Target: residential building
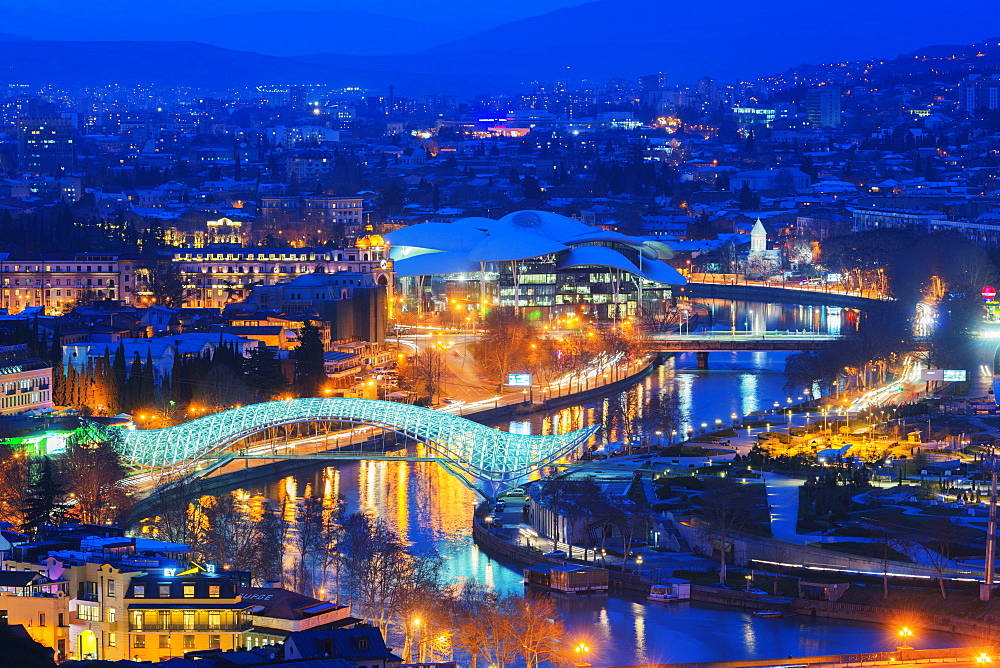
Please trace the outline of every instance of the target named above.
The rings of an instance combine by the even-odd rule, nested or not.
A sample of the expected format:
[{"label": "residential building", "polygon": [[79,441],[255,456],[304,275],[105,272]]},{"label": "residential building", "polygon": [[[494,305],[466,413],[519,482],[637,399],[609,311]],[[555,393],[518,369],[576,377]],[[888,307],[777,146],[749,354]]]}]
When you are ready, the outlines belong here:
[{"label": "residential building", "polygon": [[67,582],[57,576],[54,581],[34,570],[17,571],[1,570],[0,578],[0,624],[20,624],[34,640],[55,650],[55,660],[60,662],[68,658],[70,632]]},{"label": "residential building", "polygon": [[126,642],[128,657],[138,661],[160,661],[198,650],[234,650],[243,646],[243,634],[251,630],[252,624],[250,613],[253,603],[243,600],[237,581],[225,573],[180,573],[166,572],[161,575],[136,576],[131,579],[122,601],[128,627]]},{"label": "residential building", "polygon": [[52,408],[52,366],[31,354],[26,344],[8,346],[0,346],[0,414],[8,415]]},{"label": "residential building", "polygon": [[166,257],[178,266],[186,288],[185,307],[221,308],[246,298],[254,287],[272,285],[287,282],[299,276],[321,270],[327,273],[348,272],[370,275],[374,283],[387,286],[392,284],[392,265],[387,259],[385,242],[376,234],[359,238],[354,246],[339,249],[323,248],[292,248],[240,247],[224,245],[194,249],[172,250]]},{"label": "residential building", "polygon": [[1000,110],[1000,74],[994,74],[986,76],[977,74],[970,76],[958,84],[958,105],[960,110],[967,114],[971,114],[982,109],[988,109],[993,111]]},{"label": "residential building", "polygon": [[0,307],[14,315],[28,307],[43,307],[46,313],[57,314],[70,310],[78,303],[87,303],[95,299],[119,300],[129,305],[136,299],[136,277],[137,259],[121,254],[88,253],[84,254],[28,254],[0,253],[0,282],[2,289],[0,296]]},{"label": "residential building", "polygon": [[24,172],[34,175],[56,175],[64,171],[72,170],[75,165],[75,131],[71,118],[26,118],[18,121],[18,168]]},{"label": "residential building", "polygon": [[841,89],[835,86],[822,86],[808,89],[806,93],[805,107],[807,118],[814,129],[829,128],[837,128],[841,126]]},{"label": "residential building", "polygon": [[282,643],[292,633],[305,630],[337,628],[355,624],[362,621],[351,616],[351,610],[349,606],[318,599],[279,587],[240,587],[243,602],[251,605],[250,612],[253,628],[244,635],[245,648]]},{"label": "residential building", "polygon": [[356,668],[387,668],[388,664],[401,662],[401,658],[393,654],[386,645],[380,629],[373,627],[357,627],[348,629],[321,630],[317,629],[300,631],[290,634],[284,644],[285,660],[297,660],[329,657],[345,659]]},{"label": "residential building", "polygon": [[[338,197],[315,195],[306,196],[262,197],[260,206],[261,222],[260,234],[272,234],[280,238],[287,236],[291,239],[298,239],[304,234],[320,240],[356,239],[363,234],[363,199],[359,197]],[[319,175],[308,171],[316,167],[316,159],[302,157],[300,167],[307,172],[304,178],[315,180]]]},{"label": "residential building", "polygon": [[387,325],[387,286],[376,283],[371,274],[343,271],[327,274],[320,265],[317,271],[299,276],[285,283],[254,286],[249,297],[244,302],[231,305],[227,313],[273,312],[306,320],[315,313],[315,319],[329,322],[331,340],[363,340],[379,342],[383,340]]},{"label": "residential building", "polygon": [[[72,524],[41,528],[34,541],[16,543],[7,551],[0,577],[16,578],[3,574],[9,571],[30,572],[40,575],[29,584],[30,595],[22,596],[15,602],[20,608],[19,614],[35,615],[32,628],[43,622],[47,628],[34,631],[45,636],[52,632],[55,650],[65,658],[118,660],[133,658],[128,603],[126,599],[132,579],[155,573],[165,576],[178,572],[194,555],[188,546],[140,537],[124,537],[122,528]],[[183,640],[178,636],[178,646],[183,646]],[[58,627],[49,631],[49,623]]]}]

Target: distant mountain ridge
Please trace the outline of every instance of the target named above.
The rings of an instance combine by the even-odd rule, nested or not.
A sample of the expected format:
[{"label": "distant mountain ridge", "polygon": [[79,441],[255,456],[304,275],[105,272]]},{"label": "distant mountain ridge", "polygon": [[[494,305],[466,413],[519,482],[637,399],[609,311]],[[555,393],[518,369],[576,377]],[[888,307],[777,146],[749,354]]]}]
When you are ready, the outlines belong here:
[{"label": "distant mountain ridge", "polygon": [[[561,78],[582,79],[664,72],[674,80],[692,82],[703,75],[725,80],[756,77],[780,71],[801,62],[830,62],[892,56],[930,43],[982,41],[984,35],[1000,31],[1000,15],[993,0],[954,0],[946,13],[933,6],[923,7],[908,0],[844,0],[824,6],[823,20],[816,22],[803,13],[800,0],[762,0],[749,4],[741,0],[718,0],[709,8],[696,2],[666,6],[655,0],[598,0],[506,24],[404,57],[373,58],[366,61],[366,69],[390,72],[406,68],[418,61],[429,75],[481,73],[486,78],[498,73],[524,80]],[[352,68],[359,66],[357,59],[328,53],[298,57],[302,62]]]},{"label": "distant mountain ridge", "polygon": [[223,48],[195,42],[84,42],[28,40],[24,41],[0,41],[0,83],[52,84],[69,87],[80,85],[155,83],[166,86],[188,86],[218,91],[242,86],[304,84],[325,84],[337,87],[358,86],[384,90],[392,83],[415,94],[473,89],[481,79],[459,75],[435,77],[431,80],[422,72],[388,73],[305,63],[294,60]]}]

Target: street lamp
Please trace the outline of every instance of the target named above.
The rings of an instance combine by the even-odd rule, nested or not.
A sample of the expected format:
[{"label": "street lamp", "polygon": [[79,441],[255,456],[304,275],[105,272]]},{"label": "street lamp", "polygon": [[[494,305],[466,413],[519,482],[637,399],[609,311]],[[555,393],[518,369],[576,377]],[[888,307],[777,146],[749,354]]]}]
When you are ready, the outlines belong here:
[{"label": "street lamp", "polygon": [[898,635],[900,637],[903,644],[898,647],[899,650],[908,649],[913,649],[907,643],[907,639],[913,637],[914,634],[912,630],[907,627],[904,627],[899,630]]},{"label": "street lamp", "polygon": [[637,574],[641,576],[642,567],[643,561],[642,554],[638,555],[636,559],[637,569]]},{"label": "street lamp", "polygon": [[573,649],[578,657],[577,666],[589,666],[590,664],[587,660],[587,656],[590,650],[589,646],[582,642],[581,642]]}]

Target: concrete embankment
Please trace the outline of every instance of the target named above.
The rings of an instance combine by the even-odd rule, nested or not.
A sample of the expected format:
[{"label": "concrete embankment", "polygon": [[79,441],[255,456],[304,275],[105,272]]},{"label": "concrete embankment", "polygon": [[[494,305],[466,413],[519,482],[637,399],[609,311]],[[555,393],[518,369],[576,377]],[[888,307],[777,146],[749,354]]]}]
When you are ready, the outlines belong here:
[{"label": "concrete embankment", "polygon": [[[795,614],[880,624],[891,623],[902,611],[890,608],[794,598],[789,598],[788,610]],[[514,544],[493,533],[477,520],[473,524],[473,537],[477,544],[488,554],[525,566],[540,564],[560,565],[565,563],[563,559],[546,556],[540,552]],[[923,614],[921,618],[921,628],[972,637],[993,642],[1000,641],[1000,627],[983,621],[929,614]],[[745,592],[693,585],[691,591],[693,601],[726,606],[750,611],[775,608],[774,602],[763,601]],[[655,581],[649,577],[609,570],[609,581],[611,588],[646,593]]]}]

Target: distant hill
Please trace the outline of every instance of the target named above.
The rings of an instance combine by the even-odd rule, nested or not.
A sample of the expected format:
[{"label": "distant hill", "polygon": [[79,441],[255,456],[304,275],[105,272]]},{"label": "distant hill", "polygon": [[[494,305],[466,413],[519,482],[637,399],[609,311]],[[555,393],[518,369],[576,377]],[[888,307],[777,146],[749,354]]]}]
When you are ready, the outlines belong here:
[{"label": "distant hill", "polygon": [[287,83],[330,82],[336,85],[354,85],[358,78],[357,73],[345,72],[330,67],[305,64],[280,58],[242,51],[235,51],[193,42],[65,42],[32,40],[28,41],[0,41],[0,82],[73,84],[82,83],[128,83],[153,82],[165,85],[183,85],[224,88],[229,86],[254,85],[276,82]]},{"label": "distant hill", "polygon": [[360,86],[384,90],[393,83],[401,93],[414,94],[475,90],[480,83],[485,91],[493,89],[493,82],[478,75],[453,75],[428,78],[417,62],[413,70],[392,73],[369,71],[358,65],[347,68],[305,63],[289,59],[227,49],[195,42],[77,42],[31,40],[13,42],[0,41],[0,83],[50,83],[61,85],[120,83],[153,83],[169,86],[183,85],[218,90],[247,85],[305,83],[321,83],[337,86]]},{"label": "distant hill", "polygon": [[[909,0],[844,0],[820,5],[793,0],[718,0],[709,6],[699,3],[665,4],[652,0],[599,0],[510,23],[422,51],[410,56],[366,59],[365,69],[392,72],[418,62],[428,75],[481,73],[486,79],[499,73],[524,80],[562,78],[572,79],[629,76],[662,71],[675,80],[690,81],[705,75],[727,80],[756,77],[804,62],[832,62],[878,57],[891,57],[929,43],[981,41],[985,35],[1000,31],[1000,15],[993,0],[954,0],[946,13],[929,3],[914,3]],[[360,66],[356,58],[330,53],[299,57],[303,62],[351,68]]]},{"label": "distant hill", "polygon": [[227,48],[283,56],[325,50],[354,55],[408,53],[440,44],[473,31],[457,34],[426,22],[386,16],[363,11],[341,10],[318,12],[296,11],[272,11],[223,16],[188,24],[161,27],[152,31],[151,38],[172,41],[195,41]]}]

